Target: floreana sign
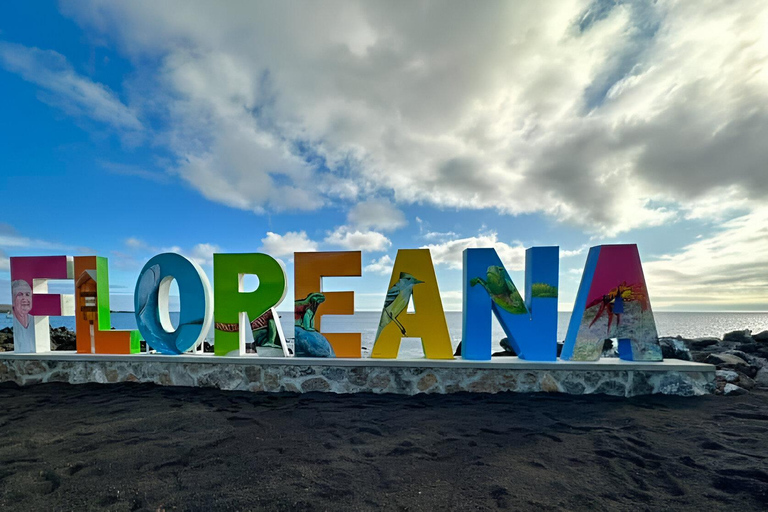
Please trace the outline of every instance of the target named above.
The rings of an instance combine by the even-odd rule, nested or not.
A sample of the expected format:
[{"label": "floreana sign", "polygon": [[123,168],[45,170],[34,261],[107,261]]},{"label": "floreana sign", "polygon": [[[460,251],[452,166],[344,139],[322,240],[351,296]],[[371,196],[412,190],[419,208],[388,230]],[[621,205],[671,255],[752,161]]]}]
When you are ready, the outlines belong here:
[{"label": "floreana sign", "polygon": [[[92,256],[39,256],[10,258],[15,353],[50,352],[49,316],[76,316],[77,353],[98,354],[138,354],[142,338],[151,349],[163,354],[182,354],[198,348],[213,325],[216,356],[245,356],[248,343],[259,356],[361,358],[361,335],[357,333],[332,333],[322,329],[322,316],[354,314],[354,292],[322,292],[322,277],[362,276],[360,251],[296,253],[294,257],[295,333],[294,353],[290,355],[276,309],[285,297],[288,285],[285,268],[277,259],[263,253],[215,254],[213,258],[213,287],[201,266],[181,255],[167,252],[150,258],[139,275],[133,297],[138,330],[115,330],[111,328],[107,258]],[[516,286],[493,248],[466,248],[463,254],[463,332],[461,356],[467,360],[490,360],[492,350],[492,314],[498,320],[519,358],[531,361],[557,361],[557,309],[559,262],[559,247],[536,247],[526,250],[524,295]],[[599,359],[605,338],[617,338],[620,358],[635,361],[662,361],[661,350],[638,250],[635,245],[601,245],[590,249],[560,359],[590,362]],[[451,343],[432,260],[428,249],[405,249],[397,252],[372,351],[371,358],[396,359],[402,337],[420,338],[427,359],[454,359]],[[174,279],[179,287],[180,307],[178,327],[173,328],[169,312],[169,290]],[[71,279],[74,283],[74,295],[48,294],[49,279]],[[259,285],[254,291],[243,291],[244,275],[256,275]],[[412,300],[414,313],[407,311]]]}]

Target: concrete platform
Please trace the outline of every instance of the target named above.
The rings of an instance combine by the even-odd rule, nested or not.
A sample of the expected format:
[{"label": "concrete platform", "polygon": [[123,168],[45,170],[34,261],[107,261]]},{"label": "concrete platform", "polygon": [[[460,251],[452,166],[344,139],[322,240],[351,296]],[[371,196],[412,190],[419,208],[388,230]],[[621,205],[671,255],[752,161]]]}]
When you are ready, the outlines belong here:
[{"label": "concrete platform", "polygon": [[273,358],[252,356],[220,357],[204,354],[173,356],[154,354],[116,355],[96,355],[61,352],[22,354],[0,353],[0,382],[13,382],[22,385],[50,382],[86,383],[147,382],[163,385],[214,387],[226,390],[245,390],[257,392],[300,392],[321,391],[339,393],[371,392],[400,394],[470,392],[496,393],[504,391],[527,392],[560,392],[574,394],[601,393],[626,397],[656,393],[692,396],[710,393],[714,390],[715,366],[678,360],[658,362],[630,362],[608,357],[595,362],[530,362],[513,357],[498,358],[488,361],[405,359],[363,359]]}]

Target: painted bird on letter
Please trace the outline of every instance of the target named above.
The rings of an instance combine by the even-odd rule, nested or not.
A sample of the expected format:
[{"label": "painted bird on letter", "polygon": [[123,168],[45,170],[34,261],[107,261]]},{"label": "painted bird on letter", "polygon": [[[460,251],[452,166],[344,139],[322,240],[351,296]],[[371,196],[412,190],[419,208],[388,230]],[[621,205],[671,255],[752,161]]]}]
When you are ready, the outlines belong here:
[{"label": "painted bird on letter", "polygon": [[405,337],[406,334],[405,327],[396,319],[407,307],[412,295],[413,286],[424,282],[405,272],[401,272],[398,281],[388,290],[380,321],[375,339],[376,341],[384,328],[393,320]]}]

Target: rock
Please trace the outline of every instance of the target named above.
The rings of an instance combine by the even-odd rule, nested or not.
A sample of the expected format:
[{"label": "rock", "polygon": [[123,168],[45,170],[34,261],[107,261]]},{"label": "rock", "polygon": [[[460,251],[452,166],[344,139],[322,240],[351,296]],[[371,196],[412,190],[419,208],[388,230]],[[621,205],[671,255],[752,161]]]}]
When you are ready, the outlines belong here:
[{"label": "rock", "polygon": [[752,342],[750,343],[741,343],[736,346],[736,350],[746,353],[752,354],[757,353],[760,347],[757,342]]},{"label": "rock", "polygon": [[765,330],[761,332],[752,336],[753,339],[758,342],[767,342],[768,340],[768,330]]},{"label": "rock", "polygon": [[738,376],[739,376],[738,385],[743,388],[749,390],[753,389],[756,385],[756,382],[751,378],[744,374],[739,371]]},{"label": "rock", "polygon": [[328,391],[330,388],[330,384],[324,379],[320,377],[313,377],[301,383],[301,390],[305,392],[318,391]]},{"label": "rock", "polygon": [[605,339],[604,342],[601,357],[610,358],[618,358],[618,352],[616,348],[614,348],[614,343],[612,339]]},{"label": "rock", "polygon": [[681,338],[681,341],[687,345],[691,350],[701,350],[711,346],[719,344],[721,340],[717,338],[711,337],[704,337],[700,338],[687,339]]},{"label": "rock", "polygon": [[494,352],[491,357],[515,357],[516,353],[514,352],[504,351],[500,351],[498,352]]},{"label": "rock", "polygon": [[739,380],[739,375],[737,372],[730,370],[718,370],[715,372],[716,378],[721,379],[728,383],[733,383]]},{"label": "rock", "polygon": [[764,387],[768,387],[768,368],[763,368],[759,370],[754,378],[756,385]]},{"label": "rock", "polygon": [[745,360],[737,356],[731,354],[721,353],[716,354],[709,354],[704,362],[710,364],[718,366],[735,367],[739,365],[749,366]]},{"label": "rock", "polygon": [[423,392],[435,385],[438,381],[437,377],[432,372],[428,372],[418,381],[417,386],[418,390]]},{"label": "rock", "polygon": [[297,357],[336,357],[332,347],[328,341],[323,335],[316,331],[309,331],[297,326],[295,330],[295,352]]},{"label": "rock", "polygon": [[512,356],[516,355],[516,353],[514,349],[508,339],[508,338],[505,337],[500,340],[500,345],[504,350],[504,352],[511,353]]},{"label": "rock", "polygon": [[76,351],[76,338],[75,333],[63,327],[55,328],[50,327],[51,349],[55,351],[59,350],[66,351]]},{"label": "rock", "polygon": [[748,391],[734,384],[729,384],[724,385],[726,386],[723,389],[723,394],[728,395],[737,396],[742,395],[748,393]]},{"label": "rock", "polygon": [[659,339],[659,341],[662,351],[662,355],[664,359],[674,359],[690,361],[693,359],[687,346],[681,339],[675,338],[664,337]]},{"label": "rock", "polygon": [[457,357],[461,356],[462,342],[459,342],[459,343],[456,348],[454,355],[456,357]]},{"label": "rock", "polygon": [[730,355],[733,355],[742,359],[746,362],[750,361],[750,356],[746,353],[742,351],[733,349],[729,350],[727,350],[723,353]]},{"label": "rock", "polygon": [[746,329],[739,331],[739,330],[726,333],[723,337],[723,341],[728,341],[742,343],[749,343],[754,341],[751,335],[751,330]]}]

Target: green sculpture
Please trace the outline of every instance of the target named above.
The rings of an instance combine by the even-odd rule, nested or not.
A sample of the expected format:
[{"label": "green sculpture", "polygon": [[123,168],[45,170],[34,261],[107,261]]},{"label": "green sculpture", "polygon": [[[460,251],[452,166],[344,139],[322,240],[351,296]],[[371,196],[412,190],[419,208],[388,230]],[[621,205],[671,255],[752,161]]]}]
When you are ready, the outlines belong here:
[{"label": "green sculpture", "polygon": [[325,296],[321,293],[315,292],[302,299],[295,301],[295,325],[301,327],[307,331],[315,331],[315,324],[314,326],[315,315],[320,304],[325,301]]}]

